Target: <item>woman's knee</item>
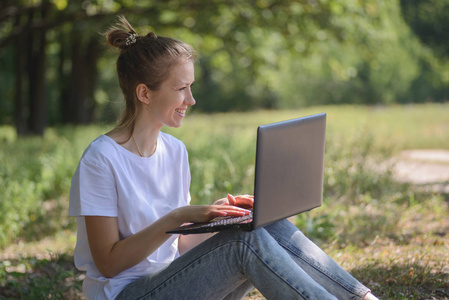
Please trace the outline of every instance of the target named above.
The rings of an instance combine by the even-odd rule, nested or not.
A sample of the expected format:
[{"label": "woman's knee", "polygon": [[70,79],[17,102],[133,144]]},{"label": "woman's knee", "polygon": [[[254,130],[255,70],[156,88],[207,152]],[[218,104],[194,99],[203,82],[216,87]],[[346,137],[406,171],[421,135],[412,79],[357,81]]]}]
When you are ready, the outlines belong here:
[{"label": "woman's knee", "polygon": [[264,228],[272,235],[276,236],[281,235],[287,237],[289,237],[293,235],[298,233],[298,231],[301,235],[303,233],[291,222],[287,219],[282,219],[282,220],[275,222],[265,226]]},{"label": "woman's knee", "polygon": [[243,250],[245,253],[249,250],[252,252],[257,253],[265,249],[274,247],[278,245],[269,232],[264,228],[260,228],[250,231],[224,231],[218,234],[214,238],[219,239],[219,243],[227,243],[230,251],[234,247],[237,249]]},{"label": "woman's knee", "polygon": [[265,240],[270,237],[269,233],[263,228],[258,228],[258,229],[250,231],[233,230],[220,232],[220,233],[215,236],[221,241],[226,241],[226,240],[235,242],[239,243],[250,243],[250,244],[255,240]]}]

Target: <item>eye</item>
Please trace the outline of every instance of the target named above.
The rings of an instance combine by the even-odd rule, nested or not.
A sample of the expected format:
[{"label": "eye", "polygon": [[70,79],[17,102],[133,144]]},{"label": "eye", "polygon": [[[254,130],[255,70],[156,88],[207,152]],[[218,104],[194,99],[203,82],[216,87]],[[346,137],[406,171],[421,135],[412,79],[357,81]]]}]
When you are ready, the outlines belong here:
[{"label": "eye", "polygon": [[191,89],[194,84],[192,84],[194,83],[190,84],[190,86],[187,86],[180,88],[179,91],[182,91],[188,88],[189,87]]}]

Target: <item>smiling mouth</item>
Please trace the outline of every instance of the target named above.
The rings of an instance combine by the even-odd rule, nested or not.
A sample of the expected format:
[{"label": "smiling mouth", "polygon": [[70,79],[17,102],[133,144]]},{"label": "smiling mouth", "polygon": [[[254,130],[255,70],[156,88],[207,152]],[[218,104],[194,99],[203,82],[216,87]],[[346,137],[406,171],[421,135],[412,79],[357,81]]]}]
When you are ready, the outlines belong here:
[{"label": "smiling mouth", "polygon": [[185,115],[186,111],[186,109],[175,109],[175,112],[179,113],[177,114]]}]

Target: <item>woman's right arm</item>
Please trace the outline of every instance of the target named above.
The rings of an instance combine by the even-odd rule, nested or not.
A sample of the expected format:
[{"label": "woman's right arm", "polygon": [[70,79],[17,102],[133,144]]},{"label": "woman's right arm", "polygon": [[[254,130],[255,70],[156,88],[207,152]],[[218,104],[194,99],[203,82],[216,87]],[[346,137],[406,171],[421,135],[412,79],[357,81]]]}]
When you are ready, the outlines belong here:
[{"label": "woman's right arm", "polygon": [[[178,241],[178,249],[181,255],[187,252],[202,242],[206,240],[216,233],[204,233],[202,234],[180,235]],[[248,195],[242,195],[234,196],[228,193],[227,198],[223,198],[215,201],[214,205],[230,206],[235,206],[248,209],[252,209],[254,202],[254,196]]]},{"label": "woman's right arm", "polygon": [[239,216],[247,214],[247,210],[242,209],[234,206],[214,205],[207,205],[205,206],[185,206],[174,210],[139,232],[124,239],[120,240],[118,226],[118,220],[116,217],[90,216],[85,217],[86,228],[89,244],[93,259],[98,269],[103,276],[108,277],[113,277],[123,271],[136,265],[160,247],[170,236],[167,231],[188,222],[206,222],[216,217],[223,216]]}]

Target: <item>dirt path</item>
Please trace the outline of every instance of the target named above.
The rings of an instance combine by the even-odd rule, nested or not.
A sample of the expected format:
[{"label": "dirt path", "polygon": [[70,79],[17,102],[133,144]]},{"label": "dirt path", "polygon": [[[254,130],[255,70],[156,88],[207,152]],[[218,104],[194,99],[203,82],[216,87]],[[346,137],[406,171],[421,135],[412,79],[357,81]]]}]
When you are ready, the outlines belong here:
[{"label": "dirt path", "polygon": [[432,149],[434,150],[407,150],[402,152],[392,159],[393,167],[392,171],[395,178],[401,182],[406,182],[421,186],[427,190],[429,189],[435,192],[449,194],[449,150]]}]

